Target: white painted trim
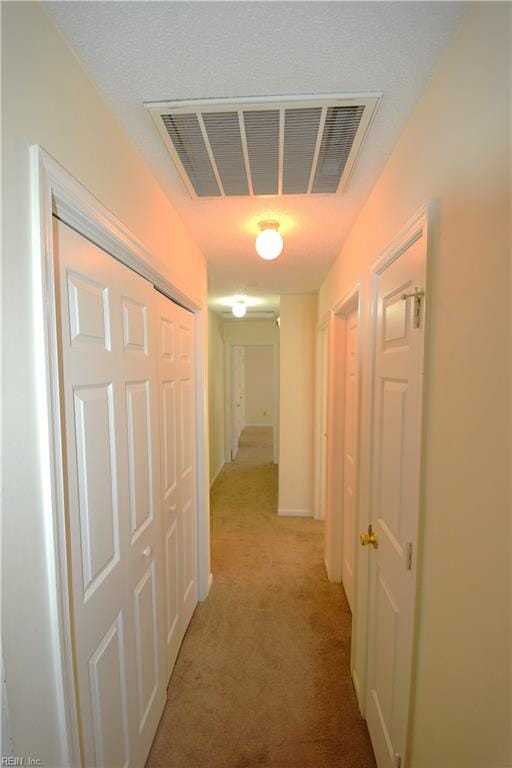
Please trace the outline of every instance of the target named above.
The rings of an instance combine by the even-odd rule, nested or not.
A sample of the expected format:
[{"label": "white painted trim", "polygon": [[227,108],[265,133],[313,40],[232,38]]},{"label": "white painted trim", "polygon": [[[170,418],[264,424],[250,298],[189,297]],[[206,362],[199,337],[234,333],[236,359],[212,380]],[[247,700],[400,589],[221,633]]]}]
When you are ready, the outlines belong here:
[{"label": "white painted trim", "polygon": [[[358,371],[356,428],[356,464],[357,468],[356,489],[356,504],[359,497],[358,488],[360,458],[359,453],[360,440],[359,435],[360,421],[359,417],[361,393],[361,344],[363,332],[362,323],[362,281],[357,281],[334,306],[332,313],[332,337],[330,347],[329,365],[328,410],[330,428],[328,432],[326,480],[326,517],[325,558],[329,580],[338,583],[342,583],[342,555],[344,458],[345,420],[345,371],[346,349],[346,316],[356,309],[358,313]],[[354,572],[354,593],[356,588],[356,576]]]},{"label": "white painted trim", "polygon": [[222,461],[219,467],[210,481],[210,491],[225,465],[225,461]]},{"label": "white painted trim", "polygon": [[248,427],[259,427],[272,428],[273,430],[273,424],[272,422],[268,422],[262,423],[264,422],[253,423],[249,423],[247,422],[245,426]]},{"label": "white painted trim", "polygon": [[56,161],[38,145],[30,147],[31,172],[33,275],[33,299],[35,308],[36,370],[40,371],[37,408],[42,486],[41,493],[44,509],[46,554],[51,625],[54,629],[52,645],[61,747],[61,764],[79,766],[81,759],[70,611],[69,563],[67,553],[60,382],[59,371],[58,321],[56,304],[52,217],[54,213],[68,225],[151,282],[163,293],[193,312],[196,320],[197,417],[198,569],[199,599],[206,599],[211,583],[209,544],[209,499],[207,442],[207,372],[204,362],[203,346],[207,327],[207,309],[197,297],[190,295],[177,276],[165,279],[163,265],[151,255],[126,227]]},{"label": "white painted trim", "polygon": [[313,514],[312,510],[296,509],[284,509],[278,508],[278,516],[287,517],[309,517],[313,518]]}]

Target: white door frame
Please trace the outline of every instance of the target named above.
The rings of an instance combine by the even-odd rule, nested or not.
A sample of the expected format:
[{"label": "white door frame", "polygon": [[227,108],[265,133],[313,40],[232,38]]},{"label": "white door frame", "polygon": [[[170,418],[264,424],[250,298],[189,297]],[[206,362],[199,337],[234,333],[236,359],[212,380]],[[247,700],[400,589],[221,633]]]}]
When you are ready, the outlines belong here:
[{"label": "white door frame", "polygon": [[174,273],[170,280],[164,277],[163,265],[149,253],[124,224],[104,206],[39,145],[30,147],[33,251],[33,298],[35,310],[35,325],[36,370],[40,371],[37,408],[38,414],[41,488],[44,510],[44,524],[50,610],[50,623],[53,628],[52,644],[62,760],[63,764],[78,766],[82,764],[79,735],[77,703],[77,686],[74,672],[68,553],[67,540],[64,449],[62,416],[63,408],[60,375],[59,333],[55,282],[58,278],[54,256],[52,216],[56,216],[79,233],[152,283],[164,294],[194,313],[196,329],[195,359],[196,363],[198,558],[198,584],[200,601],[206,599],[212,580],[210,569],[207,394],[206,346],[207,342],[207,308],[198,297],[191,295]]},{"label": "white door frame", "polygon": [[324,427],[322,420],[322,409],[324,397],[327,408],[328,369],[329,365],[328,354],[326,360],[323,359],[323,334],[327,333],[327,346],[328,344],[329,322],[329,312],[317,323],[315,353],[315,418],[314,441],[314,455],[315,459],[314,472],[314,518],[318,520],[325,518],[325,510],[321,510],[322,483],[326,483],[326,478],[321,465],[321,449]]},{"label": "white door frame", "polygon": [[273,348],[273,420],[272,424],[273,432],[273,462],[278,465],[279,457],[278,409],[279,405],[279,364],[278,343],[270,341],[262,342],[226,342],[224,346],[224,372],[225,394],[225,462],[229,464],[232,460],[231,450],[232,442],[232,381],[233,347],[240,346],[246,347],[251,346],[269,346]]},{"label": "white door frame", "polygon": [[[346,318],[352,311],[357,311],[358,321],[358,357],[361,361],[363,332],[362,291],[359,280],[332,309],[330,323],[328,409],[328,424],[332,426],[328,431],[326,481],[325,563],[329,580],[336,583],[342,583],[342,544],[344,481],[345,417],[345,369],[346,347]],[[359,482],[360,410],[362,377],[359,363],[357,387],[357,410],[355,422],[356,448],[356,476],[355,489],[357,510],[359,495]],[[354,567],[354,594],[357,588],[357,548]]]}]

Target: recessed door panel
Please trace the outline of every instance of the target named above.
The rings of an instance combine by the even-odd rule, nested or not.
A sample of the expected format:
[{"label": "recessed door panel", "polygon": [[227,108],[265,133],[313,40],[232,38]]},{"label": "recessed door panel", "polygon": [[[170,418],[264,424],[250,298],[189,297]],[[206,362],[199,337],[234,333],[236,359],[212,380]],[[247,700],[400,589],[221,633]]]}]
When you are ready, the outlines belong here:
[{"label": "recessed door panel", "polygon": [[191,356],[191,331],[189,327],[180,326],[180,356],[182,360],[186,362],[190,362]]},{"label": "recessed door panel", "polygon": [[376,613],[376,642],[377,654],[375,662],[375,680],[374,695],[377,702],[385,731],[387,735],[391,734],[392,727],[393,697],[393,690],[395,667],[396,635],[398,615],[398,611],[387,584],[385,583],[383,574],[379,573],[378,579]]},{"label": "recessed door panel", "polygon": [[126,392],[130,493],[130,512],[132,537],[136,538],[153,517],[153,501],[151,427],[150,394],[149,381],[126,384]]},{"label": "recessed door panel", "polygon": [[175,325],[173,321],[160,317],[161,327],[161,357],[171,362],[174,362],[174,347],[175,343],[174,336],[174,331]]},{"label": "recessed door panel", "polygon": [[126,297],[122,297],[123,326],[123,333],[124,349],[138,351],[148,354],[148,335],[147,308],[146,306]]},{"label": "recessed door panel", "polygon": [[181,397],[181,468],[182,477],[186,475],[191,469],[192,456],[191,452],[192,436],[191,432],[192,420],[192,383],[189,379],[180,381]]},{"label": "recessed door panel", "polygon": [[179,617],[178,568],[179,545],[178,540],[178,523],[176,518],[168,530],[166,537],[166,608],[167,634],[167,643],[172,642],[173,634],[176,630]]},{"label": "recessed door panel", "polygon": [[118,508],[115,447],[112,385],[76,388],[74,393],[75,409],[75,427],[79,496],[79,505],[84,597],[86,601],[119,560]]},{"label": "recessed door panel", "polygon": [[158,656],[156,610],[156,589],[154,564],[152,563],[135,589],[134,594],[137,678],[138,694],[139,729],[142,732],[153,701],[157,691],[158,677]]},{"label": "recessed door panel", "polygon": [[125,668],[122,614],[119,614],[89,661],[89,670],[96,764],[100,768],[110,768],[114,766],[129,766],[128,716],[126,706],[126,690],[127,684]]},{"label": "recessed door panel", "polygon": [[407,382],[381,379],[382,392],[380,407],[381,413],[380,446],[376,460],[380,462],[379,483],[379,517],[385,524],[397,543],[400,539],[401,493],[403,478],[404,423],[407,391]]},{"label": "recessed door panel", "polygon": [[177,424],[176,381],[164,381],[161,385],[162,420],[161,429],[163,440],[162,448],[163,454],[162,458],[164,498],[168,496],[174,489],[176,485],[176,452],[177,454],[176,428]]},{"label": "recessed door panel", "polygon": [[193,542],[192,502],[189,499],[184,506],[181,514],[183,537],[183,571],[184,577],[183,581],[184,587],[184,593],[183,600],[186,601],[193,586],[195,577]]},{"label": "recessed door panel", "polygon": [[402,295],[407,287],[406,283],[383,300],[383,346],[384,350],[398,346],[402,346],[407,342],[410,314],[408,304],[402,300]]},{"label": "recessed door panel", "polygon": [[68,276],[68,296],[70,336],[72,345],[87,344],[110,349],[110,334],[108,288],[95,281],[69,271]]}]

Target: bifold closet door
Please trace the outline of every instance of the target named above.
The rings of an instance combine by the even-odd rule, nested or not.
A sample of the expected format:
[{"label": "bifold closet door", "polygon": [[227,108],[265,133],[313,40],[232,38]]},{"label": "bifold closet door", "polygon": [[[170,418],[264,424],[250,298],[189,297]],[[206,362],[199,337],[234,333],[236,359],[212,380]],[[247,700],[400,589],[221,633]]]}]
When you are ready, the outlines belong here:
[{"label": "bifold closet door", "polygon": [[86,767],[144,766],[165,702],[164,626],[157,373],[152,285],[64,224],[54,220],[54,246],[59,268],[60,340],[66,447],[64,459],[67,479],[69,556],[71,567],[72,616],[83,754]]},{"label": "bifold closet door", "polygon": [[195,401],[194,316],[155,290],[160,420],[161,457],[161,490],[163,527],[166,663],[167,680],[171,673],[184,635],[197,603],[196,458]]}]

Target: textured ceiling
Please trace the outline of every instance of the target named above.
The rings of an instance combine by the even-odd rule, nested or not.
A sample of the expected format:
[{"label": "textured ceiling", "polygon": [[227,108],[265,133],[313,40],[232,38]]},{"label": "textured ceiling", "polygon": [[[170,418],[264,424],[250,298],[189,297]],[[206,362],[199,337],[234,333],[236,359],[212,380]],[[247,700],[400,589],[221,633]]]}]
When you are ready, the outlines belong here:
[{"label": "textured ceiling", "polygon": [[[99,89],[186,222],[208,261],[211,298],[243,292],[266,298],[263,307],[273,305],[272,295],[316,290],[339,251],[357,214],[376,181],[411,112],[466,8],[459,2],[219,2],[66,2],[44,2],[48,13]],[[380,90],[384,96],[343,195],[191,200],[143,104],[150,101],[328,93],[345,94]],[[264,262],[255,255],[254,244],[259,219],[279,219],[286,246],[281,257],[275,262]]]}]

